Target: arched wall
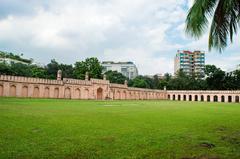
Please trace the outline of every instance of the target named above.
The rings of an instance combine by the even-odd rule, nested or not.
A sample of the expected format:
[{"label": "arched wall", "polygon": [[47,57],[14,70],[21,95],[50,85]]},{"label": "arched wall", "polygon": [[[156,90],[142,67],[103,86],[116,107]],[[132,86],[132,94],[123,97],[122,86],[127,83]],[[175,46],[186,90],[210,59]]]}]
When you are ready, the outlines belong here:
[{"label": "arched wall", "polygon": [[22,96],[23,97],[28,97],[28,86],[23,86],[22,89],[22,94],[21,92]]},{"label": "arched wall", "polygon": [[15,97],[16,95],[16,85],[11,85],[10,88],[10,95],[11,97]]},{"label": "arched wall", "polygon": [[3,92],[4,88],[3,90],[3,85],[0,85],[0,96],[3,96]]},{"label": "arched wall", "polygon": [[45,87],[44,92],[44,98],[49,98],[50,94],[50,90],[49,87]]},{"label": "arched wall", "polygon": [[[181,99],[181,101],[197,101],[214,102],[226,102],[231,103],[235,102],[238,103],[239,101],[240,91],[167,91],[167,96],[171,98],[168,99],[173,100],[179,100],[179,96]],[[174,97],[175,95],[175,99]]]}]

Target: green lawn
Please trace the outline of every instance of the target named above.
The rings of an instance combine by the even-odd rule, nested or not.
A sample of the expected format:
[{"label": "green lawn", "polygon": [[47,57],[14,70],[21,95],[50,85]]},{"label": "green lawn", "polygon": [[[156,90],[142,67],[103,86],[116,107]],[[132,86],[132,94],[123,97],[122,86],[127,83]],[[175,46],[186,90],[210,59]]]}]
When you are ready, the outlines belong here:
[{"label": "green lawn", "polygon": [[0,98],[0,158],[82,158],[100,158],[104,159],[125,158],[147,158],[176,159],[180,158],[185,159],[220,159],[224,158],[229,159],[240,159],[240,104],[216,103],[190,102],[166,101],[88,101],[66,100],[32,99]]}]

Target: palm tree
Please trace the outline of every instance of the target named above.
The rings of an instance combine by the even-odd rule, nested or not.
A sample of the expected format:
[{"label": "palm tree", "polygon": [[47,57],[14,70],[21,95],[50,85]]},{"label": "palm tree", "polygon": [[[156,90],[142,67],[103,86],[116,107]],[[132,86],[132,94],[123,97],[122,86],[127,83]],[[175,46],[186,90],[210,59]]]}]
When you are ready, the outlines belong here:
[{"label": "palm tree", "polygon": [[186,33],[191,36],[197,38],[198,38],[204,34],[208,27],[209,23],[210,19],[211,20],[211,24],[210,29],[208,45],[210,51],[213,47],[214,48],[220,51],[221,53],[227,45],[230,38],[231,44],[233,41],[233,35],[238,33],[237,32],[238,28],[240,24],[240,0],[195,0],[194,3],[189,12],[186,19]]}]

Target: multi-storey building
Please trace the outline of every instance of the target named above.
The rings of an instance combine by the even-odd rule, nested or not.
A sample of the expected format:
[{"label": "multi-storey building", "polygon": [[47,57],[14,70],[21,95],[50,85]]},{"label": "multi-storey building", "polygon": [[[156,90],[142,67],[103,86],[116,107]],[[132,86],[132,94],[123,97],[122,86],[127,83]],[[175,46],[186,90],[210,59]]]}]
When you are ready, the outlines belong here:
[{"label": "multi-storey building", "polygon": [[204,77],[205,58],[205,53],[201,51],[192,51],[194,52],[184,50],[182,51],[178,50],[178,51],[175,57],[174,62],[174,69],[175,75],[180,69],[188,75],[193,75],[193,74],[199,77]]},{"label": "multi-storey building", "polygon": [[110,70],[119,72],[121,73],[128,78],[131,79],[136,78],[134,77],[138,76],[138,70],[136,66],[133,62],[119,62],[107,61],[103,61],[102,64],[103,68],[104,66],[103,72],[106,72]]}]

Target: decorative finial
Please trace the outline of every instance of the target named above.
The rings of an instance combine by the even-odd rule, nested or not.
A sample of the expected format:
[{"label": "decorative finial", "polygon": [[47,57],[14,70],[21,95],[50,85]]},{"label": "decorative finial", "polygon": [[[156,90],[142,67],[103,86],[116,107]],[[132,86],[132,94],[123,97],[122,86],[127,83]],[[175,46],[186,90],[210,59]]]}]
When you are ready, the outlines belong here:
[{"label": "decorative finial", "polygon": [[85,74],[85,80],[89,80],[89,73],[87,71]]},{"label": "decorative finial", "polygon": [[124,82],[125,87],[126,86],[128,85],[128,81],[126,79]]},{"label": "decorative finial", "polygon": [[164,87],[164,91],[166,91],[167,90],[165,85]]},{"label": "decorative finial", "polygon": [[63,71],[59,70],[57,72],[57,80],[62,80],[62,72]]},{"label": "decorative finial", "polygon": [[106,75],[104,73],[103,78],[103,80],[106,80]]}]

